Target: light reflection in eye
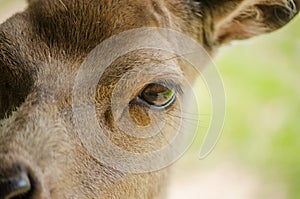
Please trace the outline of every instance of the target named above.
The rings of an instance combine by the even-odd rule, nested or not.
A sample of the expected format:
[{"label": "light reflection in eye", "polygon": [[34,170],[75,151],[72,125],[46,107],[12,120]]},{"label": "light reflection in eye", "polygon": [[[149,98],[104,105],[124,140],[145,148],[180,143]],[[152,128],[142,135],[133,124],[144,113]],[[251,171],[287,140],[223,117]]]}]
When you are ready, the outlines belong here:
[{"label": "light reflection in eye", "polygon": [[176,93],[175,90],[168,88],[160,84],[158,84],[152,83],[154,84],[149,84],[142,92],[140,96],[140,98],[146,102],[150,105],[155,105],[153,106],[161,107],[165,108],[171,105],[174,101],[176,97]]}]

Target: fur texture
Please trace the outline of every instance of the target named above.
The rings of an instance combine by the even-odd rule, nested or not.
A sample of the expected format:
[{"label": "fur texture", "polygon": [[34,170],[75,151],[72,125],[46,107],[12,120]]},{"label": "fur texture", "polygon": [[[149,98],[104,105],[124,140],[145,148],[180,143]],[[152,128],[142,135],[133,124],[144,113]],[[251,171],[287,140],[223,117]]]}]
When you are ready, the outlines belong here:
[{"label": "fur texture", "polygon": [[[99,162],[86,150],[78,136],[72,120],[72,92],[74,81],[80,65],[89,52],[100,43],[111,36],[130,29],[142,27],[161,27],[173,29],[188,35],[196,40],[211,54],[221,45],[235,39],[245,39],[259,34],[276,30],[290,21],[297,12],[299,1],[281,0],[139,0],[30,0],[28,9],[12,17],[0,26],[0,173],[9,173],[6,171],[24,164],[33,182],[33,190],[28,198],[35,199],[89,198],[108,199],[153,199],[164,198],[167,183],[168,169],[148,173],[132,174],[118,171]],[[171,79],[180,82],[183,73],[188,73],[177,59],[168,59],[171,55],[165,52],[155,52],[150,50],[133,52],[115,61],[104,74],[99,82],[95,99],[99,122],[109,138],[117,145],[135,152],[140,152],[156,149],[166,144],[164,138],[173,133],[171,129],[162,132],[160,137],[154,138],[147,146],[139,139],[134,139],[125,135],[118,129],[112,116],[110,104],[113,90],[116,84],[128,70],[133,70],[143,65],[151,65],[149,78],[137,72],[122,87],[124,93],[131,91],[132,86],[142,79],[147,79],[137,88],[141,88],[157,79]],[[131,117],[140,125],[155,126],[155,121],[149,120],[148,115],[149,109],[132,103],[130,110]],[[179,104],[174,103],[168,115],[157,115],[158,119],[167,119],[176,123],[176,108]]]}]

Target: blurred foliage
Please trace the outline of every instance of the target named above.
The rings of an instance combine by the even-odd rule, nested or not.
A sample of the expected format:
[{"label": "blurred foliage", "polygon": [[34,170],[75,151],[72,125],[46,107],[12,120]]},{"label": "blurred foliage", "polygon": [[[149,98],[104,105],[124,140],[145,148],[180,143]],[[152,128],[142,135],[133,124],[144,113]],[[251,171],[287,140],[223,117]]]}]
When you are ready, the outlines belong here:
[{"label": "blurred foliage", "polygon": [[223,78],[227,97],[227,112],[223,134],[213,154],[221,156],[228,154],[232,155],[243,164],[254,169],[266,178],[278,180],[285,184],[288,189],[288,198],[293,199],[300,198],[300,191],[299,187],[300,183],[300,124],[300,16],[291,23],[291,24],[276,32],[268,35],[262,36],[243,42],[239,42],[234,45],[222,48],[216,62]]}]

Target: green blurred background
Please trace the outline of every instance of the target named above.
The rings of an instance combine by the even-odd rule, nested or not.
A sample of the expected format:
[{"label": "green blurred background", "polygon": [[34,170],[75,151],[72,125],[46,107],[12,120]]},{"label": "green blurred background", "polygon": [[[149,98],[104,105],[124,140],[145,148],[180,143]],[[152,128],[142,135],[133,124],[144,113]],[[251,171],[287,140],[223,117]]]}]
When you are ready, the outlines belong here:
[{"label": "green blurred background", "polygon": [[232,153],[241,163],[257,170],[263,177],[272,180],[277,180],[285,184],[288,192],[288,198],[296,199],[300,197],[300,18],[298,17],[294,22],[285,28],[271,35],[251,40],[241,46],[236,46],[227,50],[224,49],[217,62],[223,78],[228,99],[227,108],[228,112],[223,135],[219,148],[218,152]]},{"label": "green blurred background", "polygon": [[[197,160],[202,141],[203,135],[198,137],[186,156],[179,163],[181,169],[176,169],[179,178],[188,182],[188,178],[184,178],[186,170],[190,172],[190,178],[200,185],[190,182],[187,187],[194,186],[198,191],[189,197],[185,197],[185,192],[181,194],[183,198],[197,198],[260,199],[300,199],[300,193],[300,15],[292,23],[282,29],[271,34],[261,36],[242,42],[235,42],[231,45],[221,49],[215,60],[224,82],[227,97],[225,126],[221,137],[213,152],[204,160]],[[206,126],[209,122],[204,118],[204,122]],[[178,184],[176,189],[181,189]]]},{"label": "green blurred background", "polygon": [[[180,198],[195,199],[220,199],[300,199],[300,193],[300,56],[300,15],[293,22],[284,28],[274,33],[242,42],[238,42],[221,49],[216,59],[216,63],[223,79],[227,97],[225,126],[221,137],[213,152],[202,161],[198,158],[204,131],[209,125],[209,117],[203,117],[203,125],[200,125],[199,135],[187,154],[178,162],[173,170],[173,174],[170,190],[170,199]],[[17,10],[22,10],[26,4],[20,0],[0,0],[0,18],[1,22]]]}]

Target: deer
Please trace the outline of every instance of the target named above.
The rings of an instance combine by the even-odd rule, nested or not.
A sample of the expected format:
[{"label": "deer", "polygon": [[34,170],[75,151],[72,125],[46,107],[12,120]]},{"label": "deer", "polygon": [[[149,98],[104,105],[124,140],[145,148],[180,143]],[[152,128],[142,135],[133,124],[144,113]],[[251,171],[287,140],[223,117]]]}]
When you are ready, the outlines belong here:
[{"label": "deer", "polygon": [[[125,199],[159,199],[166,198],[166,189],[168,185],[169,167],[146,172],[133,172],[122,170],[101,161],[93,155],[98,152],[114,158],[114,152],[107,148],[93,145],[93,152],[87,149],[85,139],[98,140],[97,136],[86,127],[86,136],[80,136],[76,128],[76,123],[86,118],[73,119],[73,89],[80,67],[94,48],[107,39],[122,32],[139,28],[165,28],[177,31],[189,36],[205,49],[208,54],[213,56],[219,47],[236,40],[242,40],[274,31],[286,25],[296,16],[300,9],[300,0],[145,0],[141,1],[131,0],[28,0],[27,10],[16,14],[0,25],[0,199],[60,199],[64,198]],[[158,120],[172,121],[172,114],[167,113],[174,111],[178,105],[176,100],[181,85],[174,85],[183,73],[193,82],[196,77],[177,59],[164,59],[170,57],[170,53],[153,49],[131,52],[117,59],[105,70],[97,83],[94,96],[89,96],[95,103],[96,119],[104,134],[115,144],[137,154],[158,149],[168,143],[162,139],[172,133],[173,128],[167,128],[146,144],[138,137],[125,135],[116,123],[126,117],[130,117],[132,125],[147,127],[146,133],[155,127]],[[125,99],[116,98],[121,101],[116,109],[121,110],[124,104],[128,105],[128,114],[113,114],[111,103],[114,89],[119,84],[122,89],[120,93],[129,96]],[[143,65],[149,65],[145,73],[133,72]],[[132,73],[127,79],[119,81],[130,69]],[[157,120],[150,118],[149,111],[156,115]],[[122,167],[122,160],[115,165]],[[158,82],[172,82],[163,84]],[[149,160],[149,164],[155,164]]]}]

